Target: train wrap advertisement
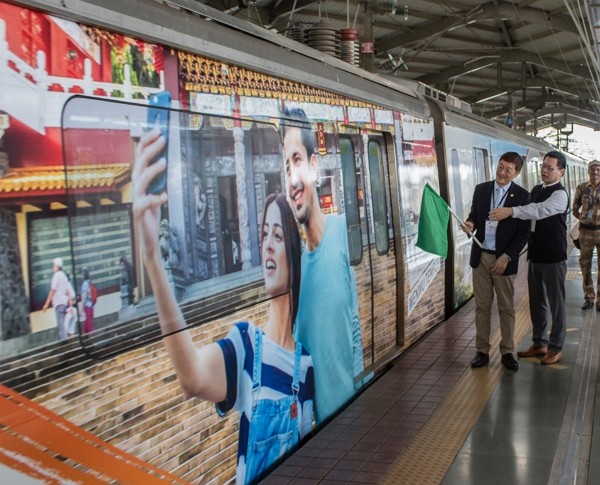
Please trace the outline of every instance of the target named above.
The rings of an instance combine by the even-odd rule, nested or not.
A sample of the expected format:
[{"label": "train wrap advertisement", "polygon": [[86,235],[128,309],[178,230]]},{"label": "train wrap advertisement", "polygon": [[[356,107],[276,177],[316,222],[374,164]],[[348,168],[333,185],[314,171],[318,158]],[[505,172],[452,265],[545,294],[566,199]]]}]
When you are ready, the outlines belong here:
[{"label": "train wrap advertisement", "polygon": [[[432,295],[443,274],[443,263],[415,247],[422,184],[438,184],[432,121],[209,58],[0,2],[0,219],[7,236],[0,259],[6,270],[10,308],[1,308],[3,357],[33,344],[74,343],[92,363],[74,377],[57,378],[47,394],[36,396],[42,403],[103,440],[188,481],[255,483],[332,419],[372,380],[377,359],[395,346],[397,301],[405,301],[406,320],[421,318],[417,306]],[[394,237],[402,237],[408,286],[397,285]],[[401,234],[393,234],[392,207],[400,207]],[[400,179],[398,196],[389,189],[392,169]]]}]

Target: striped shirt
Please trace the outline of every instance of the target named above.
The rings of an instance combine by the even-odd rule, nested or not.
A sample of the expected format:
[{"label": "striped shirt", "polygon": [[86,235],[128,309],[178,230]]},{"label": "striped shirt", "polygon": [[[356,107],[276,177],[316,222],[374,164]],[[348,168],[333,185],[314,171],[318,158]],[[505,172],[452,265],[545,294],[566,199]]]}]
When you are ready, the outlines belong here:
[{"label": "striped shirt", "polygon": [[[253,323],[242,322],[237,324],[231,329],[226,338],[218,341],[224,355],[227,379],[227,396],[225,401],[216,404],[217,412],[222,415],[231,409],[237,410],[240,414],[238,449],[237,483],[244,483],[246,459],[253,400],[252,389],[255,331],[261,331]],[[261,384],[258,399],[278,400],[283,397],[292,395],[292,387],[295,357],[295,352],[283,348],[263,334]],[[300,440],[312,431],[314,386],[314,372],[311,357],[303,347],[300,362],[298,405],[298,423]]]}]

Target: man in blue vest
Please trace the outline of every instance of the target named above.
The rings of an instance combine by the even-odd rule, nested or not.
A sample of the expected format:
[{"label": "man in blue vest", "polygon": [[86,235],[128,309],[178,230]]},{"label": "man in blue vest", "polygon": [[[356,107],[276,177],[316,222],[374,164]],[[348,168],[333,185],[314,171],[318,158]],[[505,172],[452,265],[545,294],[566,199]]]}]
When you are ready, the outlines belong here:
[{"label": "man in blue vest", "polygon": [[[566,216],[569,204],[568,196],[565,187],[559,182],[566,170],[566,160],[562,152],[550,151],[545,156],[541,165],[541,178],[543,183],[534,187],[531,193],[532,204],[517,207],[493,209],[490,214],[491,220],[501,220],[510,216],[515,218],[532,220],[532,230],[530,234],[528,252],[529,265],[528,270],[528,282],[530,314],[533,328],[532,345],[525,351],[518,352],[518,357],[542,357],[541,364],[548,365],[557,363],[561,360],[566,331],[565,288],[567,249],[567,233]],[[552,325],[549,339],[547,335],[547,312],[549,307],[552,317]]]}]

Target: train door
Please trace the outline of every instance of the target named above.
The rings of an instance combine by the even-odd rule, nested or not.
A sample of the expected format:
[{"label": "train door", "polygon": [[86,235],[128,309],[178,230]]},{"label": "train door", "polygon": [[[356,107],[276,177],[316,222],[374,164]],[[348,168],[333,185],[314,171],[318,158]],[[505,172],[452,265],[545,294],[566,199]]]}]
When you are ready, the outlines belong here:
[{"label": "train door", "polygon": [[[448,164],[449,181],[452,185],[449,196],[449,202],[454,211],[463,222],[467,219],[471,208],[472,198],[476,184],[491,179],[491,163],[489,150],[471,145],[471,147],[461,149],[453,148],[449,151]],[[450,316],[473,295],[472,281],[472,272],[469,264],[472,242],[461,229],[459,223],[455,218],[451,218],[452,236],[454,249],[447,262],[446,295],[446,317]]]},{"label": "train door", "polygon": [[[370,283],[372,279],[372,269],[363,256],[363,243],[367,227],[365,207],[364,172],[362,142],[358,135],[348,136],[344,135],[340,137],[341,170],[343,191],[344,213],[346,220],[348,239],[348,251],[350,263],[354,270],[358,297],[360,323],[362,342],[364,367],[367,368],[373,364],[372,327],[372,291]],[[363,376],[355,376],[357,384]]]},{"label": "train door", "polygon": [[[359,296],[359,307],[365,370],[365,376],[371,371],[377,359],[377,351],[386,347],[385,342],[376,341],[375,334],[379,335],[379,330],[396,324],[396,286],[392,289],[389,283],[391,273],[395,274],[396,268],[395,260],[390,251],[390,238],[394,236],[391,227],[388,156],[387,144],[384,134],[364,131],[361,135],[341,135],[340,140],[340,147],[346,221],[347,225],[350,261],[355,271]],[[384,321],[386,317],[393,321]]]}]

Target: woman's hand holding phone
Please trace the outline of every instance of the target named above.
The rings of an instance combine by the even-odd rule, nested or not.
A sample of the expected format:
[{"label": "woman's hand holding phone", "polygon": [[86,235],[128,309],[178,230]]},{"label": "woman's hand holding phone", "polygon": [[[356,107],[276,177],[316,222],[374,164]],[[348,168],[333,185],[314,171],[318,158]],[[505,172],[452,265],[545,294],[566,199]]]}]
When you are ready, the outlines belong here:
[{"label": "woman's hand holding phone", "polygon": [[165,148],[166,142],[159,130],[154,129],[145,133],[140,139],[137,149],[136,158],[132,172],[133,215],[140,233],[145,258],[150,261],[156,257],[160,262],[159,237],[161,207],[167,200],[167,195],[165,191],[156,194],[148,191],[149,184],[167,170],[166,161],[163,157],[153,162]]},{"label": "woman's hand holding phone", "polygon": [[[165,142],[162,150],[153,157],[149,163],[152,164],[160,160],[168,161],[168,147],[169,125],[171,100],[170,92],[164,91],[158,93],[152,94],[149,99],[149,106],[147,112],[147,125],[149,130],[157,129]],[[149,184],[147,188],[147,193],[159,194],[167,190],[167,172],[165,169],[155,177]]]}]

